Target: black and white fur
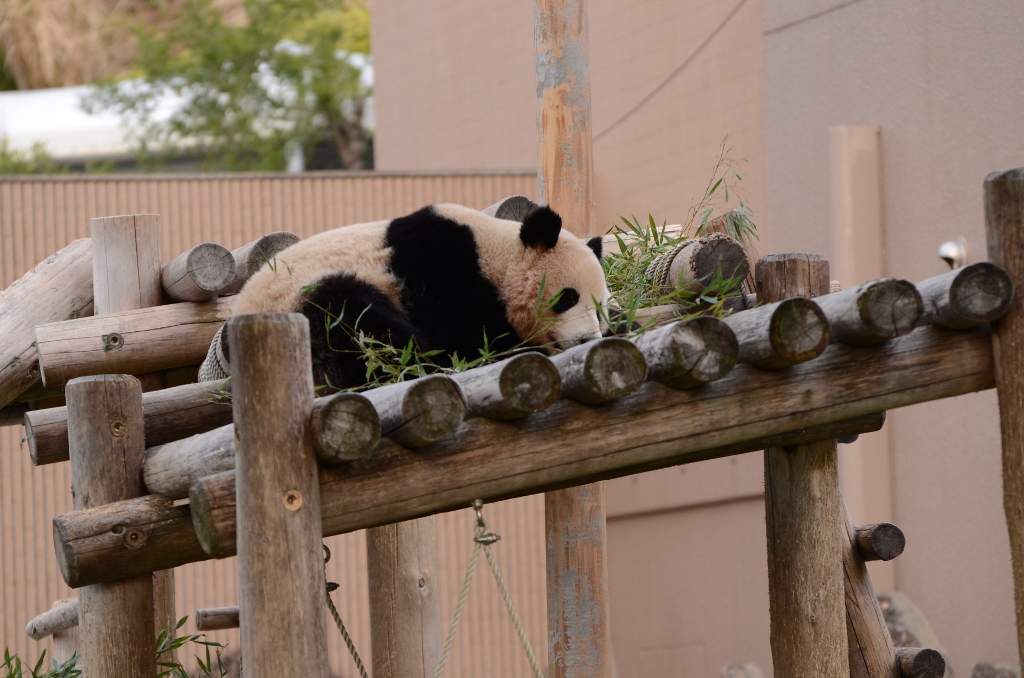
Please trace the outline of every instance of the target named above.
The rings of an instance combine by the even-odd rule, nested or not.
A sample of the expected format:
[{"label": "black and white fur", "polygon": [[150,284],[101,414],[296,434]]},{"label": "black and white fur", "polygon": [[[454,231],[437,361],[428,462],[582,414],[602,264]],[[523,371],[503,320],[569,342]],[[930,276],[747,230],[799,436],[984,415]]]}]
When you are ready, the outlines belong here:
[{"label": "black and white fur", "polygon": [[[552,343],[564,348],[600,335],[600,323],[595,304],[603,306],[609,297],[600,263],[601,238],[585,241],[561,229],[561,218],[547,207],[534,208],[521,223],[494,218],[467,207],[448,204],[429,206],[402,218],[334,229],[302,241],[279,253],[273,266],[266,266],[248,281],[237,299],[232,314],[268,312],[300,312],[309,319],[315,382],[345,389],[366,382],[366,366],[352,348],[350,334],[341,327],[329,327],[333,320],[400,347],[413,338],[420,350],[441,350],[435,361],[443,365],[454,354],[471,359],[478,356],[486,335],[493,350],[503,351],[525,342],[540,345]],[[538,325],[537,308],[543,282],[544,318]]]}]

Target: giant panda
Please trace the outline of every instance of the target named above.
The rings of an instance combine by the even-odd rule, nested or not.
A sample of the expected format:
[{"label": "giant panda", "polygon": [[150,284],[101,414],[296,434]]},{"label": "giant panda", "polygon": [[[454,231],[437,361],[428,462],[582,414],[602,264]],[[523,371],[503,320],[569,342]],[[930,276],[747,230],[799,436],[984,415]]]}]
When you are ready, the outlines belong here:
[{"label": "giant panda", "polygon": [[[443,365],[455,354],[465,359],[477,358],[486,338],[492,350],[505,351],[523,344],[566,348],[601,335],[601,308],[609,297],[601,264],[601,238],[581,239],[562,229],[561,217],[548,207],[533,206],[519,222],[497,218],[464,206],[439,203],[400,218],[343,227],[315,235],[282,251],[247,282],[233,306],[232,315],[272,312],[298,312],[309,319],[315,383],[340,388],[358,387],[366,382],[366,367],[352,346],[350,332],[331,324],[334,320],[400,347],[413,338],[421,351],[439,350],[433,361]],[[230,362],[230,348],[222,343],[225,356]]]}]

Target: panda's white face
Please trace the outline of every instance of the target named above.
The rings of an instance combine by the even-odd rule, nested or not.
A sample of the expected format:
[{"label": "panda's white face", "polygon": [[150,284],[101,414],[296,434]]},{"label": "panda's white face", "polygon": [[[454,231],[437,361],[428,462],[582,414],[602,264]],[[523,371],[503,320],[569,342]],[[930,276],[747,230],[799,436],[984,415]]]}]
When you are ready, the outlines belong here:
[{"label": "panda's white face", "polygon": [[542,306],[548,309],[542,321],[542,326],[548,339],[562,349],[566,349],[588,340],[600,337],[602,330],[598,308],[604,309],[609,297],[598,253],[584,241],[571,234],[562,232],[556,246],[543,254],[540,263],[544,272],[544,291],[546,302]]}]

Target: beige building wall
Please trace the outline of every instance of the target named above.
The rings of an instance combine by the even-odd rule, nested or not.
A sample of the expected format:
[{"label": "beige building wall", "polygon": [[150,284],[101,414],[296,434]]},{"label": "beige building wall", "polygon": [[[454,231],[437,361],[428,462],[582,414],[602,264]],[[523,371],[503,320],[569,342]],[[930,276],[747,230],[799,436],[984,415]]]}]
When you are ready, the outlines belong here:
[{"label": "beige building wall", "polygon": [[[981,182],[989,171],[1024,165],[1024,132],[1019,123],[1024,104],[1019,65],[1024,61],[1024,4],[1011,0],[902,0],[763,0],[769,205],[773,220],[772,242],[774,250],[820,251],[841,262],[850,254],[833,212],[836,175],[830,127],[878,125],[881,175],[881,273],[918,281],[948,269],[935,254],[941,242],[966,235],[972,261],[986,258]],[[930,620],[958,677],[970,675],[970,667],[978,660],[1017,665],[1010,558],[1002,503],[1000,444],[994,391],[892,411],[882,435],[891,455],[891,517],[907,533],[907,550],[895,563],[895,586],[908,594]],[[876,482],[861,487],[867,494],[877,489]]]}]

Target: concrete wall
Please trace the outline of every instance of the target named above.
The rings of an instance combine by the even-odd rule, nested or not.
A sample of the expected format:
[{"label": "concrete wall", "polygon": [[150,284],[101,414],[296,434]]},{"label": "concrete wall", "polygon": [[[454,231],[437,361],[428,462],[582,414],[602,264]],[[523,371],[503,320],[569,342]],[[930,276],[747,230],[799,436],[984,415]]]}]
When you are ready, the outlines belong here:
[{"label": "concrete wall", "polygon": [[[935,254],[941,242],[965,235],[974,261],[986,258],[981,184],[988,171],[1024,165],[1024,129],[1020,124],[1024,90],[1020,85],[1020,65],[1024,59],[1024,4],[1010,0],[977,0],[968,3],[951,0],[763,0],[769,209],[773,218],[773,249],[817,251],[841,260],[845,254],[833,234],[829,129],[841,125],[879,125],[882,189],[882,272],[916,281],[947,269]],[[930,620],[958,676],[968,675],[975,660],[1017,665],[1010,563],[1002,503],[999,434],[994,391],[893,411],[886,426],[892,458],[892,518],[907,532],[908,551],[895,562],[895,586],[909,595]]]}]

